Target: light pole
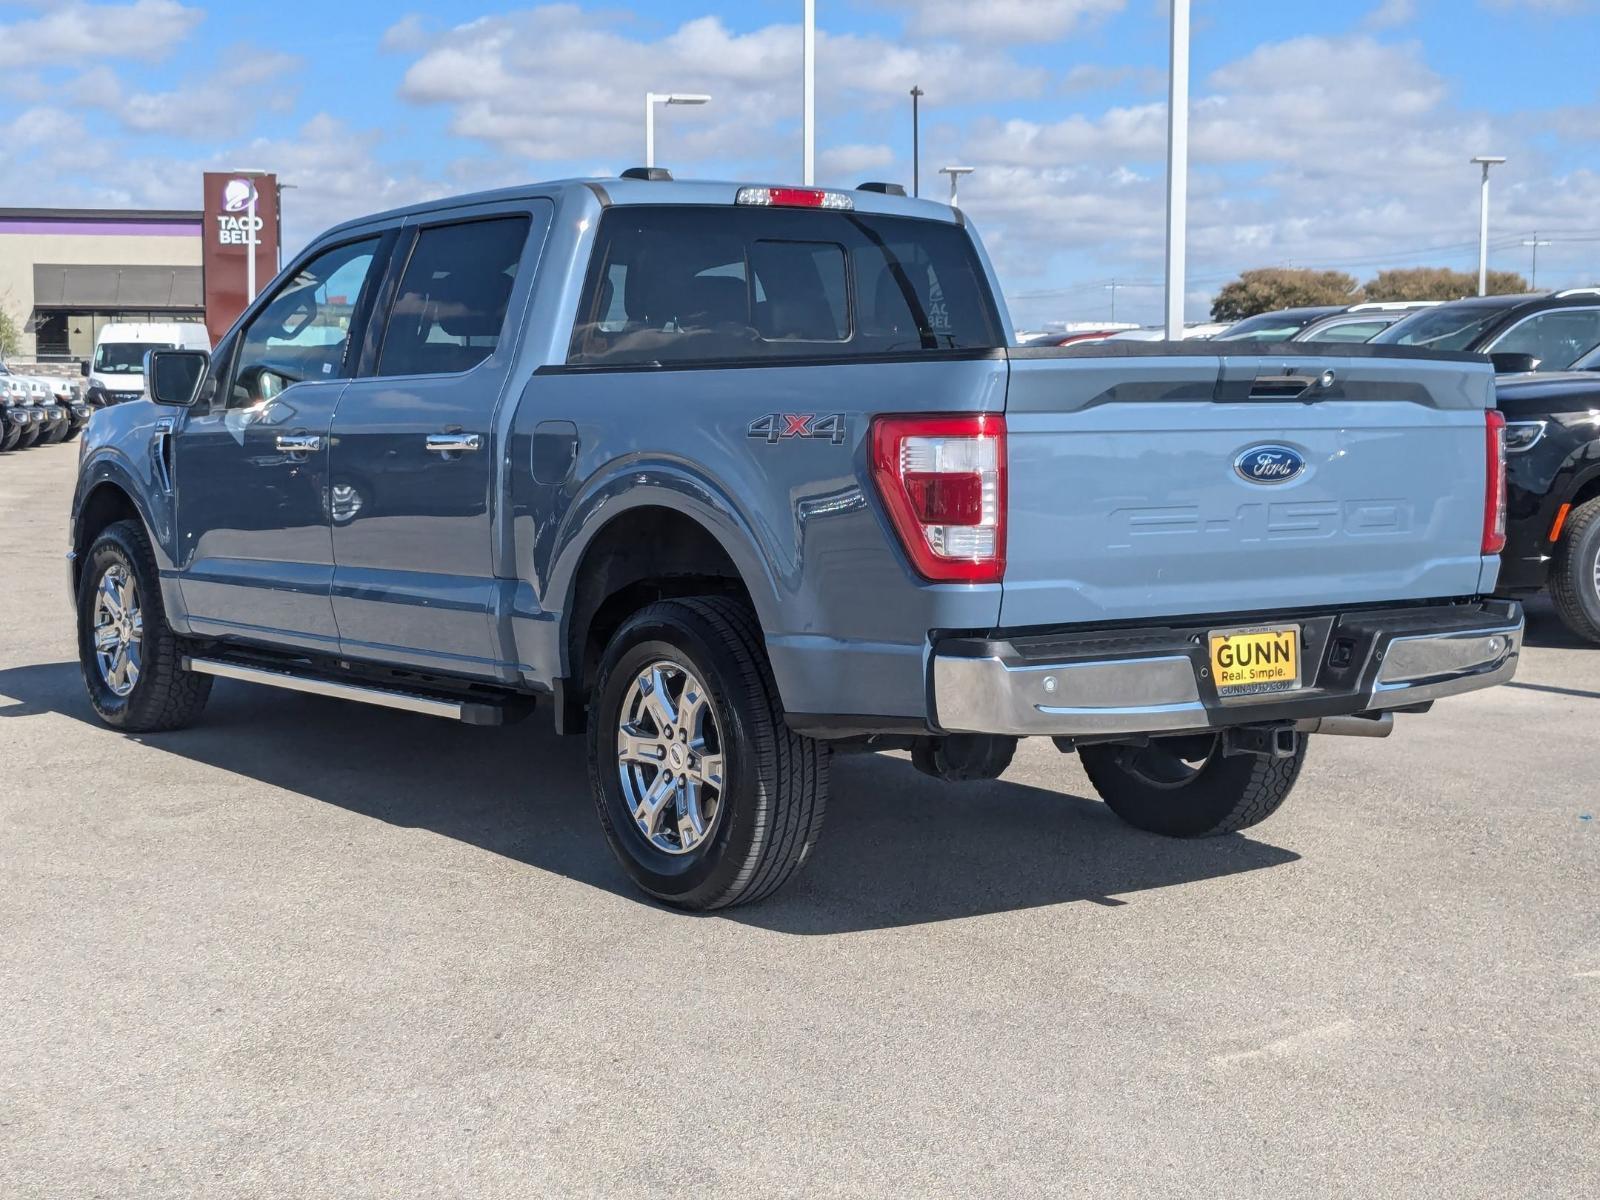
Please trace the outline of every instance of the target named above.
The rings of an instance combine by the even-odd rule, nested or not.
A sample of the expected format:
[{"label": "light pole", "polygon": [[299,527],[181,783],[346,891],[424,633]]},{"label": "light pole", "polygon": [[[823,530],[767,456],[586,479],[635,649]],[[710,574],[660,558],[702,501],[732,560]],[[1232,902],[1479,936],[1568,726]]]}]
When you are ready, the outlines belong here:
[{"label": "light pole", "polygon": [[941,168],[940,173],[950,175],[950,204],[952,208],[959,208],[958,183],[960,177],[972,174],[976,168],[964,166],[952,166]]},{"label": "light pole", "polygon": [[913,103],[913,197],[920,197],[920,115],[919,106],[920,98],[926,93],[918,86],[913,86],[910,92]]},{"label": "light pole", "polygon": [[804,0],[803,91],[803,182],[807,187],[815,183],[815,90],[816,54],[815,0]]},{"label": "light pole", "polygon": [[[235,168],[229,173],[248,179],[250,183],[250,192],[246,210],[247,225],[246,238],[247,261],[246,276],[246,306],[253,301],[257,294],[257,255],[259,240],[257,231],[258,219],[258,193],[254,179],[271,174],[263,168]],[[278,197],[281,201],[281,192]]]},{"label": "light pole", "polygon": [[1184,331],[1189,121],[1190,35],[1190,0],[1171,0],[1169,107],[1166,292],[1166,338],[1170,341],[1181,341]]},{"label": "light pole", "polygon": [[1476,156],[1470,161],[1482,167],[1480,217],[1479,296],[1487,295],[1489,217],[1490,209],[1490,172],[1492,167],[1503,164],[1508,160],[1503,156]]},{"label": "light pole", "polygon": [[690,106],[707,104],[711,99],[710,95],[677,93],[659,94],[651,92],[646,95],[646,167],[655,166],[655,126],[654,109],[657,104]]},{"label": "light pole", "polygon": [[1538,250],[1542,247],[1550,247],[1553,243],[1549,240],[1541,240],[1536,232],[1531,240],[1525,240],[1521,243],[1523,247],[1532,249],[1532,262],[1530,286],[1537,291]]}]

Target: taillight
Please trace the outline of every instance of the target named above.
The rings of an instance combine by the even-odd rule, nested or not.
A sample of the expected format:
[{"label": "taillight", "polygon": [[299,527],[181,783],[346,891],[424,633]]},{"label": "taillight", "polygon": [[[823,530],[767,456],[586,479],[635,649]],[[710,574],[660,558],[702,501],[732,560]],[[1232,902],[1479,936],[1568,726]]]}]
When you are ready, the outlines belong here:
[{"label": "taillight", "polygon": [[874,480],[898,536],[918,573],[932,582],[998,583],[1004,575],[1006,522],[1005,423],[1000,415],[973,414],[954,416],[897,416],[876,418],[872,428],[872,468]]},{"label": "taillight", "polygon": [[1486,494],[1482,554],[1493,555],[1501,553],[1506,544],[1507,507],[1506,498],[1506,476],[1505,417],[1500,411],[1490,409],[1486,415]]}]

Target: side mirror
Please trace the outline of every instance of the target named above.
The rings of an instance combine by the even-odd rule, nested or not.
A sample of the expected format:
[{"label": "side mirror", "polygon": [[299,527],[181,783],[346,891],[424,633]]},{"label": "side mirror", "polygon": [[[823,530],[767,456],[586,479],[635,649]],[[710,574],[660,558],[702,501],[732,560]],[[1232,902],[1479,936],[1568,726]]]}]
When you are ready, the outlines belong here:
[{"label": "side mirror", "polygon": [[1542,360],[1530,354],[1510,352],[1497,352],[1490,355],[1496,375],[1506,375],[1532,373],[1538,371]]},{"label": "side mirror", "polygon": [[80,363],[80,372],[83,377],[89,377],[91,373],[91,367],[88,360],[85,360]]},{"label": "side mirror", "polygon": [[190,407],[196,402],[207,373],[210,357],[209,352],[197,350],[165,349],[148,352],[145,359],[144,384],[146,393],[155,403],[179,407]]}]

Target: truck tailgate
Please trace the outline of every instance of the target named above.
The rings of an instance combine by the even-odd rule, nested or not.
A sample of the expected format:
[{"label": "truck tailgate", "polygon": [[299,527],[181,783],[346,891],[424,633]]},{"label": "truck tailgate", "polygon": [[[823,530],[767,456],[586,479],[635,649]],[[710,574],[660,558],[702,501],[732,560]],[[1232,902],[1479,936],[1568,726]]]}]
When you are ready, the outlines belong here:
[{"label": "truck tailgate", "polygon": [[1366,347],[1348,356],[1245,352],[1219,345],[1210,351],[1095,353],[1013,350],[1007,402],[1008,542],[1001,624],[1010,627],[1249,612],[1476,595],[1480,589],[1485,488],[1485,410],[1493,401],[1493,375],[1489,366],[1451,358],[1381,355]]}]

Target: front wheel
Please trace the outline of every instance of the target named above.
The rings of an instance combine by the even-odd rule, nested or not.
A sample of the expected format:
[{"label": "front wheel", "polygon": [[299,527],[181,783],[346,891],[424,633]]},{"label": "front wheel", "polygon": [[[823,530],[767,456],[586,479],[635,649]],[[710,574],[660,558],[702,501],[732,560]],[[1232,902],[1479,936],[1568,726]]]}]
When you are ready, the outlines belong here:
[{"label": "front wheel", "polygon": [[1551,566],[1550,592],[1559,616],[1570,631],[1583,640],[1600,645],[1600,496],[1571,509]]},{"label": "front wheel", "polygon": [[1308,737],[1297,735],[1294,755],[1283,758],[1224,755],[1220,735],[1152,739],[1146,746],[1097,745],[1080,748],[1080,758],[1092,785],[1114,814],[1137,828],[1170,837],[1193,838],[1220,836],[1254,826],[1270,817],[1289,796],[1303,767]]},{"label": "front wheel", "polygon": [[179,729],[195,721],[208,699],[212,678],[183,671],[180,644],[165,620],[154,555],[142,525],[132,520],[114,523],[101,533],[88,551],[77,596],[80,667],[91,704],[105,724],[130,733]]},{"label": "front wheel", "polygon": [[641,889],[667,904],[688,910],[708,911],[763,899],[777,890],[803,866],[820,832],[828,792],[830,756],[825,744],[797,735],[786,725],[756,619],[746,607],[721,597],[656,602],[634,616],[614,635],[602,658],[589,721],[590,782],[606,837],[621,865]]}]

